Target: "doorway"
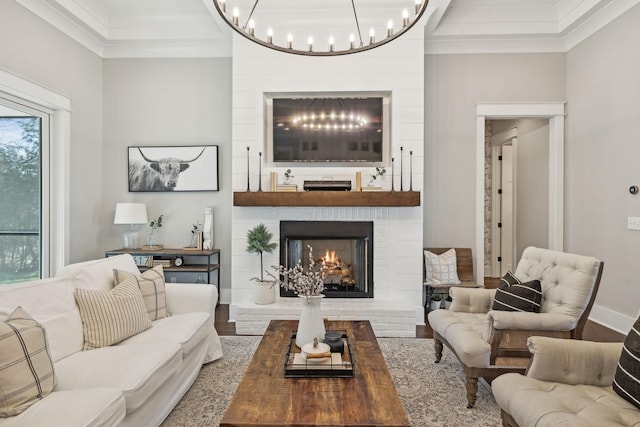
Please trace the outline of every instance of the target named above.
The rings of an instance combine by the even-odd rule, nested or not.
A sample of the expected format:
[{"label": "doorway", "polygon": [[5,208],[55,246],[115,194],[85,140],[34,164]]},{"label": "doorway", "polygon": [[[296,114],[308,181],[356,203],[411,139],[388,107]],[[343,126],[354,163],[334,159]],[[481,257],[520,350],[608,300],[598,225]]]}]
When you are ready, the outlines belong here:
[{"label": "doorway", "polygon": [[[475,254],[476,280],[479,284],[484,284],[485,272],[491,272],[490,259],[487,259],[489,251],[485,252],[486,247],[485,224],[486,198],[485,183],[485,156],[492,155],[486,151],[485,134],[486,122],[490,120],[535,118],[548,120],[548,134],[549,138],[547,163],[548,167],[548,180],[546,196],[545,212],[547,219],[546,232],[547,236],[546,247],[556,250],[563,250],[563,194],[564,182],[563,178],[564,170],[564,115],[565,107],[564,103],[558,103],[536,104],[478,104],[476,108],[476,244]],[[512,259],[513,269],[517,263],[518,255],[518,248],[516,244],[516,256]]]}]

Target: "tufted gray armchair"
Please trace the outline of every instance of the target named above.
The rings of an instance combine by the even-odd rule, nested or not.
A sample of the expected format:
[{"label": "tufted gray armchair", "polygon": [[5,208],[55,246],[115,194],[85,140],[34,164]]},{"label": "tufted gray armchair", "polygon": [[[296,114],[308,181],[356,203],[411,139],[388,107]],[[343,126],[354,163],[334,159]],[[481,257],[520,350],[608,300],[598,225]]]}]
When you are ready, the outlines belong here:
[{"label": "tufted gray armchair", "polygon": [[542,303],[540,313],[498,311],[492,309],[496,289],[451,288],[452,304],[449,310],[436,310],[429,313],[428,319],[433,331],[436,363],[440,362],[444,344],[454,353],[463,365],[466,378],[466,390],[469,409],[475,405],[478,379],[483,378],[489,382],[503,373],[512,372],[524,373],[530,357],[526,341],[531,335],[580,339],[597,292],[604,263],[595,258],[528,246],[524,251],[514,274],[523,281],[540,279],[542,287]]}]

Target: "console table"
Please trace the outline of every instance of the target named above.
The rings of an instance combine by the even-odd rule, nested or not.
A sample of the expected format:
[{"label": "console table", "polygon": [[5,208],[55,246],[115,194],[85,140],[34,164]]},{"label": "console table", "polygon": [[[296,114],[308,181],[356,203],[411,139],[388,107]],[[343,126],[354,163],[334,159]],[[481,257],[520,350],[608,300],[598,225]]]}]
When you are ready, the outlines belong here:
[{"label": "console table", "polygon": [[[200,250],[163,248],[156,250],[132,249],[121,249],[106,251],[105,256],[111,256],[123,254],[130,254],[139,261],[143,257],[153,260],[160,260],[169,261],[170,265],[163,265],[164,272],[181,273],[197,273],[200,278],[201,273],[206,275],[206,283],[211,285],[211,274],[215,272],[216,278],[216,284],[218,292],[218,304],[220,300],[220,249]],[[136,262],[140,271],[144,271],[152,267],[152,263],[144,263]],[[173,261],[178,257],[182,257],[185,261],[182,265],[176,266]],[[215,256],[215,264],[213,259]]]}]

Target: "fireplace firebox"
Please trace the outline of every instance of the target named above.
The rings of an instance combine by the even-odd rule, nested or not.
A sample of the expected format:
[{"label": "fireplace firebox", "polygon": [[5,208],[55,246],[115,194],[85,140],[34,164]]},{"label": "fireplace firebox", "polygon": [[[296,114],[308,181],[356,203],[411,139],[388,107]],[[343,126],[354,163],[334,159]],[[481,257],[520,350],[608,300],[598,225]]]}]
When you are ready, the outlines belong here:
[{"label": "fireplace firebox", "polygon": [[[280,264],[290,269],[300,260],[305,268],[309,268],[309,247],[313,248],[313,257],[316,264],[315,268],[323,272],[325,289],[323,294],[329,298],[373,298],[373,222],[339,221],[280,221]],[[281,288],[280,295],[284,297],[296,295],[292,292]]]}]

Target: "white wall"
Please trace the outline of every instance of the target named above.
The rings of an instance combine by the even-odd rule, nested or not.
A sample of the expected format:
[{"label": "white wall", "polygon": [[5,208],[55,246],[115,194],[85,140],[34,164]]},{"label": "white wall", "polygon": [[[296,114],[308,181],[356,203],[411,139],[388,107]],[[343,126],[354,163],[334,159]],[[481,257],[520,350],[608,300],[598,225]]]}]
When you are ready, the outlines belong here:
[{"label": "white wall", "polygon": [[[399,174],[400,146],[404,147],[404,188],[408,189],[409,151],[413,151],[413,190],[421,190],[422,176],[424,97],[423,57],[424,39],[423,26],[415,26],[402,37],[372,51],[337,57],[304,57],[272,51],[256,45],[235,34],[233,52],[233,191],[246,191],[247,173],[246,147],[251,147],[251,189],[257,189],[258,152],[265,152],[263,95],[270,92],[391,91],[391,154],[396,160],[395,174]],[[250,299],[251,291],[251,278],[260,274],[256,256],[246,253],[246,230],[263,221],[275,235],[279,235],[278,223],[283,219],[320,220],[374,220],[374,298],[396,296],[423,316],[421,306],[421,288],[422,208],[269,208],[233,207],[232,253],[233,259],[233,304]],[[374,168],[352,167],[300,167],[292,167],[295,177],[294,181],[301,190],[304,179],[320,179],[324,177],[355,180],[355,172],[361,169],[365,185]],[[277,168],[263,161],[262,172],[264,177],[275,170],[281,179],[285,168]],[[265,258],[265,265],[279,264],[277,252]],[[390,177],[386,176],[381,183],[387,190],[390,186]],[[268,179],[264,179],[263,188],[268,188]]]},{"label": "white wall", "polygon": [[627,216],[640,216],[640,196],[629,195],[628,188],[632,185],[640,185],[640,145],[637,140],[640,133],[640,109],[638,105],[640,98],[640,50],[637,42],[640,38],[640,6],[636,6],[628,12],[567,53],[567,124],[565,234],[565,246],[568,251],[594,255],[605,261],[603,279],[592,317],[627,333],[640,308],[640,232],[626,230]]},{"label": "white wall", "polygon": [[69,261],[73,262],[103,256],[104,252],[99,237],[103,208],[100,190],[102,186],[101,175],[103,164],[101,160],[102,128],[102,60],[91,52],[22,7],[11,1],[0,1],[0,68],[71,99],[70,162],[70,230]]},{"label": "white wall", "polygon": [[[104,143],[102,153],[103,172],[101,193],[103,205],[99,218],[102,227],[99,234],[99,247],[103,250],[121,247],[120,236],[122,226],[112,225],[116,202],[146,202],[150,220],[164,214],[163,227],[158,230],[158,242],[168,247],[182,247],[188,245],[193,224],[204,220],[204,207],[214,206],[214,247],[221,250],[221,298],[227,298],[231,275],[230,246],[231,148],[231,59],[112,59],[104,61]],[[127,147],[134,145],[219,145],[219,192],[128,193],[128,178]],[[143,238],[150,228],[145,226],[140,234]]]}]

